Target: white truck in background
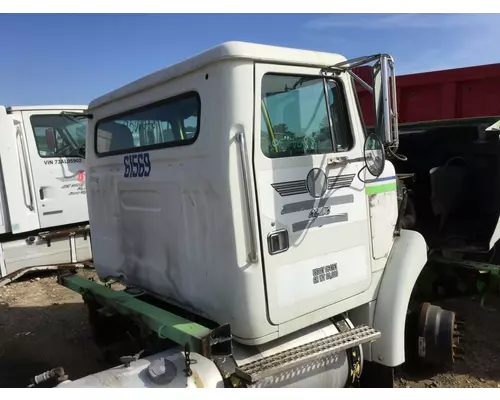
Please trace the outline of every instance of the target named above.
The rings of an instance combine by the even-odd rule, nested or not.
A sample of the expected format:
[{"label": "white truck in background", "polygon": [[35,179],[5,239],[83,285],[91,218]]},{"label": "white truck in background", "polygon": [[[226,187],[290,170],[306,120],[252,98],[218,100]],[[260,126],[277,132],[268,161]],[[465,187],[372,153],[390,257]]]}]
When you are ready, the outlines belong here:
[{"label": "white truck in background", "polygon": [[82,156],[85,150],[85,140],[87,119],[75,117],[84,113],[87,106],[52,106],[0,107],[0,286],[11,281],[26,271],[36,267],[81,262],[91,259],[91,251],[89,231],[87,202],[85,192],[85,164]]}]

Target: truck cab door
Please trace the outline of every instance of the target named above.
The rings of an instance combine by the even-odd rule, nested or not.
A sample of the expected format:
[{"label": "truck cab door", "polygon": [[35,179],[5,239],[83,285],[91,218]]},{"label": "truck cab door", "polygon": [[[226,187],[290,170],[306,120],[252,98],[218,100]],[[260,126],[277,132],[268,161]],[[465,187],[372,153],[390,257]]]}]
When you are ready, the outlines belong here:
[{"label": "truck cab door", "polygon": [[37,110],[35,111],[22,111],[22,117],[26,131],[27,143],[31,160],[34,188],[34,193],[39,214],[40,229],[89,221],[85,185],[85,166],[84,159],[79,156],[79,149],[85,144],[86,120],[81,121],[61,114],[61,110]]},{"label": "truck cab door", "polygon": [[0,107],[0,158],[3,173],[0,179],[3,179],[3,183],[7,202],[4,206],[4,214],[8,214],[8,218],[10,221],[10,227],[13,234],[38,230],[40,226],[38,215],[37,205],[33,188],[32,166],[30,160],[26,134],[20,113],[8,114],[4,107]]},{"label": "truck cab door", "polygon": [[[269,317],[273,324],[280,324],[342,301],[362,293],[371,286],[371,259],[368,209],[364,183],[358,179],[358,173],[363,167],[363,136],[359,122],[350,111],[346,100],[350,94],[348,85],[339,80],[333,80],[326,84],[321,77],[319,69],[261,64],[255,66],[255,142],[253,159],[258,206]],[[329,119],[334,133],[332,141]]]}]

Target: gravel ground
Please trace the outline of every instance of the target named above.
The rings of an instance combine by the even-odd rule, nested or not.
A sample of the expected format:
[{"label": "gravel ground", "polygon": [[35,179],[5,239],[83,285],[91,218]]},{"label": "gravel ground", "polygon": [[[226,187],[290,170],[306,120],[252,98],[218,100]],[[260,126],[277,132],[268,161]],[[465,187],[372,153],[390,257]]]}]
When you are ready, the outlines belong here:
[{"label": "gravel ground", "polygon": [[[0,387],[23,387],[29,384],[32,376],[61,365],[72,380],[109,367],[92,341],[87,320],[87,312],[79,295],[57,284],[55,275],[48,273],[34,278],[17,281],[0,289]],[[492,297],[487,301],[489,307],[493,307],[499,311],[488,311],[480,309],[478,299],[468,298],[449,300],[440,304],[443,307],[455,310],[466,323],[465,334],[467,342],[463,345],[465,352],[465,360],[457,363],[453,371],[439,374],[424,370],[412,371],[397,370],[396,375],[396,386],[401,388],[426,387],[489,387],[500,388],[500,318],[500,297]],[[90,277],[94,272],[86,270],[79,272]]]}]

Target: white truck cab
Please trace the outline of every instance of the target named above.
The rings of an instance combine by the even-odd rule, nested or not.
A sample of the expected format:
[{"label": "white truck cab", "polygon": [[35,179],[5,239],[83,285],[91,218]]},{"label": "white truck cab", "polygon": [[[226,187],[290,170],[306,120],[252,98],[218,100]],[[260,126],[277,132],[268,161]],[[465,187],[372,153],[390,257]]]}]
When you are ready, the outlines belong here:
[{"label": "white truck cab", "polygon": [[[398,213],[395,170],[389,161],[376,180],[364,166],[365,131],[361,121],[351,77],[346,72],[324,79],[321,69],[347,61],[341,55],[237,42],[230,42],[130,84],[91,102],[87,141],[87,190],[95,266],[100,278],[112,277],[141,287],[221,323],[230,323],[235,340],[250,345],[263,344],[341,313],[366,305],[375,300],[394,245],[394,230]],[[426,260],[425,242],[418,233],[410,232],[406,236],[418,253],[404,268],[422,268]]]},{"label": "white truck cab", "polygon": [[[85,186],[85,165],[83,156],[85,148],[86,120],[73,116],[84,113],[88,106],[36,106],[0,107],[0,273],[0,277],[31,266],[72,262],[90,259],[90,243],[88,239],[88,215]],[[78,230],[77,236],[71,235]]]},{"label": "white truck cab", "polygon": [[[369,362],[386,372],[405,362],[405,330],[411,293],[428,256],[425,240],[419,232],[399,229],[398,179],[392,162],[384,158],[397,150],[398,136],[393,62],[390,56],[382,54],[348,62],[342,55],[240,42],[228,42],[138,80],[92,101],[89,105],[86,154],[88,203],[95,269],[102,281],[119,280],[127,287],[122,292],[69,273],[60,274],[59,282],[84,296],[94,331],[108,333],[116,326],[114,318],[118,316],[144,328],[136,340],[148,347],[147,335],[170,340],[178,346],[167,353],[123,358],[123,365],[64,385],[73,386],[193,387],[197,384],[214,387],[239,385],[243,380],[248,387],[277,386],[316,387],[339,387],[352,384]],[[373,87],[368,86],[373,94],[377,133],[368,135],[361,117],[353,68],[373,61]],[[453,312],[444,323],[451,340],[440,347],[452,350]],[[417,339],[433,352],[437,336],[426,336]]]}]

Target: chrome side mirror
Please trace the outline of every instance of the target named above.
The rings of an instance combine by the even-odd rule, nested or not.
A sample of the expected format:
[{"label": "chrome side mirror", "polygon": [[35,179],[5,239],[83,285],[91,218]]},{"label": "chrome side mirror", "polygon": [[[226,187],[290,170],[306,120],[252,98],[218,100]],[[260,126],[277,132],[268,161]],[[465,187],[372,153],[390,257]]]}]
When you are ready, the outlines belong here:
[{"label": "chrome side mirror", "polygon": [[385,144],[391,144],[394,140],[393,133],[391,127],[391,103],[389,98],[390,88],[390,77],[388,61],[387,57],[381,56],[379,61],[373,66],[372,73],[373,79],[374,123],[375,123],[374,128],[375,133],[381,140]]},{"label": "chrome side mirror", "polygon": [[[399,144],[398,119],[396,91],[396,77],[395,73],[394,62],[391,56],[387,54],[377,54],[372,56],[360,57],[355,59],[347,60],[326,68],[322,70],[325,76],[338,74],[346,71],[360,85],[371,93],[373,97],[374,117],[374,132],[380,139],[383,145],[392,148],[394,152]],[[364,81],[354,70],[367,70],[364,68],[370,68],[373,81],[372,85]]]},{"label": "chrome side mirror", "polygon": [[372,133],[365,138],[364,149],[364,157],[365,165],[371,175],[377,178],[383,173],[385,166],[385,151],[384,146],[380,138],[376,133]]}]

